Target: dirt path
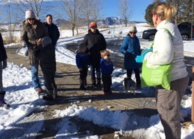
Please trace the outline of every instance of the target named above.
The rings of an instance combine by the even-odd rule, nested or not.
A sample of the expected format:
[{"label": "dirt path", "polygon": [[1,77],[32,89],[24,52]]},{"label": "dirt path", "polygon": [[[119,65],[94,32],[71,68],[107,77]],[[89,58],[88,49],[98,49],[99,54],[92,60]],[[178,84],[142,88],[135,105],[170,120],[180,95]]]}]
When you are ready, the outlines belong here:
[{"label": "dirt path", "polygon": [[[101,88],[95,89],[95,90],[89,87],[86,92],[79,90],[79,74],[76,66],[69,65],[67,64],[57,63],[57,71],[61,77],[55,79],[58,88],[58,92],[59,98],[54,102],[44,103],[49,106],[43,110],[35,112],[28,116],[35,115],[44,115],[44,123],[41,129],[36,138],[39,139],[41,138],[48,139],[54,138],[59,129],[58,130],[57,125],[61,122],[62,118],[53,118],[54,110],[62,110],[66,108],[72,104],[72,103],[76,103],[77,105],[86,106],[86,107],[90,105],[95,106],[93,107],[100,110],[108,107],[106,106],[111,106],[110,110],[113,111],[119,109],[123,111],[133,111],[140,115],[149,117],[152,115],[157,113],[156,108],[155,101],[154,103],[155,97],[144,97],[140,95],[126,94],[121,94],[117,91],[113,91],[114,95],[106,96],[102,95]],[[79,128],[79,134],[83,134],[89,131],[95,135],[98,135],[104,139],[112,139],[114,136],[114,129],[103,127],[96,125],[91,122],[87,122],[75,117],[69,119]],[[15,64],[19,65],[23,64],[26,67],[30,69],[30,67],[27,63],[27,58],[15,54],[15,50],[20,46],[15,47],[7,48],[8,62],[12,62]],[[124,139],[134,139],[129,137],[120,137]],[[89,75],[87,79],[88,80],[88,84],[91,84]],[[90,104],[89,100],[93,101]],[[38,73],[42,74],[41,71]]]}]

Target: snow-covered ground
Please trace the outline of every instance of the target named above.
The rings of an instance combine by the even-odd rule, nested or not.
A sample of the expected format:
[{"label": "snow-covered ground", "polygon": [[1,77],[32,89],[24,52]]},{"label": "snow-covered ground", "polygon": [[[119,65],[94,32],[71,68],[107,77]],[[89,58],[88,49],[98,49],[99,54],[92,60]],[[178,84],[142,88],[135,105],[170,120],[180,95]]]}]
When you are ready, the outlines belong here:
[{"label": "snow-covered ground", "polygon": [[[82,119],[89,121],[101,126],[105,126],[114,128],[119,131],[114,134],[120,134],[124,136],[132,136],[136,138],[140,138],[143,137],[147,139],[164,139],[164,132],[158,115],[155,115],[149,118],[139,116],[129,112],[122,112],[119,110],[110,112],[108,108],[104,108],[104,110],[98,110],[91,106],[91,107],[78,106],[74,104],[70,107],[63,110],[57,110],[53,113],[53,117],[62,117],[63,119],[59,126],[60,128],[56,136],[57,139],[72,138],[79,138],[74,135],[77,131],[77,127],[70,122],[69,117],[77,116]],[[7,110],[0,107],[0,134],[7,130],[14,129],[17,122],[22,119],[27,115],[38,109],[43,108],[43,102],[41,99],[41,97],[36,94],[32,86],[31,79],[31,74],[29,70],[21,65],[19,66],[15,65],[12,63],[8,63],[8,67],[3,70],[3,84],[7,93],[5,99],[7,103],[11,104],[11,108]],[[83,39],[83,36],[79,37],[75,37],[64,39],[59,40],[57,44],[56,51],[56,56],[57,62],[65,63],[75,65],[75,54],[66,49],[66,44],[79,41]],[[122,82],[127,73],[124,70],[116,68],[113,73],[112,77],[113,81],[112,87],[122,86]],[[191,114],[191,96],[187,94],[182,102],[181,115],[181,120],[185,120],[182,118]],[[110,30],[110,34],[103,33],[107,39],[110,38],[115,39],[121,36],[125,37],[129,29],[124,27],[122,28],[117,28]],[[182,139],[194,139],[194,125],[190,125],[188,130],[182,127]],[[24,137],[29,137],[34,138],[40,129],[43,123],[39,123],[38,125],[25,132]],[[184,50],[187,51],[194,52],[193,42],[185,41],[184,44]],[[137,36],[141,37],[141,32],[147,28],[145,23],[141,23],[136,25],[139,33]],[[99,139],[98,135],[92,135],[89,133],[85,135],[84,134],[84,138],[95,139]],[[148,47],[152,43],[144,40],[141,43],[142,47]],[[148,91],[143,91],[144,94],[149,93],[153,93]],[[118,31],[122,31],[122,35],[117,34]],[[14,44],[10,45],[6,45],[6,47],[10,47],[14,45]]]}]

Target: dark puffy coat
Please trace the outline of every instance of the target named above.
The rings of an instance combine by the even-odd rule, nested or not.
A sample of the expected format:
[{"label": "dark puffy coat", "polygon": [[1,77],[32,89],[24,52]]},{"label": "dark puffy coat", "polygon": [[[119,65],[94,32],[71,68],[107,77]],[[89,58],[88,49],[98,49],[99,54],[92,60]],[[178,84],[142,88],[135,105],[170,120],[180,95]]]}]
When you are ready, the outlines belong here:
[{"label": "dark puffy coat", "polygon": [[89,30],[87,36],[86,34],[83,41],[84,45],[85,43],[88,49],[87,48],[87,52],[90,52],[91,53],[90,58],[92,63],[99,62],[100,64],[100,57],[101,59],[100,52],[100,51],[106,49],[106,42],[104,37],[97,29],[95,34],[90,31],[92,30]]},{"label": "dark puffy coat", "polygon": [[60,33],[57,26],[54,24],[48,25],[50,24],[44,23],[48,31],[49,35],[50,39],[51,38],[53,46],[56,46],[57,40],[59,39],[60,35]]},{"label": "dark puffy coat", "polygon": [[33,65],[34,64],[38,64],[38,60],[35,59],[35,50],[37,46],[36,42],[37,42],[38,39],[43,38],[47,36],[48,36],[48,32],[47,32],[46,28],[43,23],[38,20],[35,20],[35,24],[34,25],[30,25],[27,21],[28,20],[26,20],[22,22],[21,39],[26,44],[28,48],[28,52],[29,64]]},{"label": "dark puffy coat", "polygon": [[102,58],[101,57],[101,61],[100,65],[102,74],[109,75],[111,75],[113,71],[113,64],[111,60],[109,59],[110,60],[106,60]]},{"label": "dark puffy coat", "polygon": [[[141,55],[141,51],[140,47],[139,40],[136,36],[133,38],[128,35],[127,35],[123,42],[121,47],[120,50],[124,55],[124,68],[127,69],[139,69],[141,66],[141,64],[136,62],[135,59],[137,55]],[[130,55],[130,57],[126,56],[129,55]]]},{"label": "dark puffy coat", "polygon": [[1,62],[6,59],[7,59],[7,56],[6,51],[4,47],[2,36],[0,33],[0,62]]},{"label": "dark puffy coat", "polygon": [[50,45],[47,45],[41,49],[40,50],[36,50],[35,53],[35,55],[36,59],[40,60],[40,65],[43,73],[52,73],[56,71],[56,67],[55,52],[55,48],[52,44],[48,44]]},{"label": "dark puffy coat", "polygon": [[91,63],[89,57],[87,53],[84,53],[78,50],[77,49],[76,56],[76,64],[79,69],[81,68],[85,68],[89,65],[91,65]]}]

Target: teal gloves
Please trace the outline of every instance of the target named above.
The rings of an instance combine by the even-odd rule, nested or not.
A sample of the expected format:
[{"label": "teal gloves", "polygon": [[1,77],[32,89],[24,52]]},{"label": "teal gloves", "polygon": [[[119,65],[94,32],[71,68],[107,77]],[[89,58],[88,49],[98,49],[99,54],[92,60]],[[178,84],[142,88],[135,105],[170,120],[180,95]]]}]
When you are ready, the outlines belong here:
[{"label": "teal gloves", "polygon": [[153,48],[147,49],[147,48],[143,50],[141,54],[142,58],[144,59],[144,58],[147,54],[148,53],[153,51]]},{"label": "teal gloves", "polygon": [[153,51],[153,50],[152,46],[150,49],[147,49],[147,48],[143,50],[140,56],[136,56],[135,60],[136,60],[137,63],[142,63],[144,58],[146,55],[148,53]]}]

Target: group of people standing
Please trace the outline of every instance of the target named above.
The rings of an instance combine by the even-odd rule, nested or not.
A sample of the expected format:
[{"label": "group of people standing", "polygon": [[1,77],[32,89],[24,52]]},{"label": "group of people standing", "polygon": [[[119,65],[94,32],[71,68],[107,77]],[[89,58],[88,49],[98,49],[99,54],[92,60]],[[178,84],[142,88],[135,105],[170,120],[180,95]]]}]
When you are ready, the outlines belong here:
[{"label": "group of people standing", "polygon": [[[163,2],[159,2],[153,6],[152,13],[151,15],[154,25],[158,31],[155,36],[153,48],[149,49],[144,49],[141,54],[139,39],[136,36],[137,30],[135,26],[131,26],[128,33],[121,46],[120,50],[124,55],[124,66],[127,71],[127,77],[130,78],[133,70],[135,72],[136,80],[136,85],[139,89],[141,86],[141,82],[139,69],[141,68],[141,63],[135,61],[136,56],[141,55],[146,62],[151,65],[159,66],[168,64],[172,62],[173,63],[170,84],[170,90],[165,89],[161,86],[157,86],[157,92],[156,99],[158,112],[163,126],[166,139],[180,139],[181,135],[180,112],[180,103],[188,84],[189,80],[188,73],[184,62],[183,43],[180,33],[176,25],[174,25],[171,21],[176,13],[176,8]],[[39,62],[44,75],[47,92],[45,99],[51,100],[56,98],[57,90],[54,80],[54,74],[56,70],[55,51],[55,45],[60,35],[58,29],[52,22],[52,16],[47,14],[47,23],[44,24],[35,18],[34,12],[31,10],[26,10],[25,20],[22,24],[22,28],[21,37],[28,48],[29,62],[31,66],[32,78],[32,82],[35,90],[39,93],[42,91],[38,79],[38,66]],[[110,87],[112,83],[111,80],[111,75],[113,71],[113,64],[110,58],[110,53],[106,49],[106,42],[103,36],[99,31],[96,23],[92,22],[87,35],[86,34],[83,41],[79,46],[79,48],[76,53],[76,61],[80,74],[80,89],[86,89],[87,84],[86,79],[89,66],[90,70],[92,82],[92,87],[101,86],[101,78],[103,82],[103,94],[112,94]],[[7,56],[3,44],[2,38],[0,35],[0,100],[0,105],[6,104],[3,98],[5,94],[2,85],[2,71],[6,66],[6,62]],[[166,29],[173,35],[169,37],[169,33],[164,29]],[[100,77],[102,72],[102,78]]]},{"label": "group of people standing", "polygon": [[[177,11],[175,7],[168,4],[164,2],[159,2],[153,6],[151,15],[154,25],[158,31],[156,33],[153,45],[150,49],[144,49],[141,53],[139,40],[136,36],[137,30],[135,26],[130,26],[129,31],[121,46],[120,50],[124,55],[124,67],[127,71],[127,77],[130,78],[133,70],[135,72],[136,80],[136,87],[141,89],[141,85],[140,72],[139,70],[143,64],[136,61],[136,57],[139,56],[148,64],[156,67],[166,65],[172,63],[172,68],[170,82],[170,90],[165,89],[160,85],[156,86],[157,90],[156,99],[157,105],[157,109],[163,126],[166,139],[180,139],[181,137],[180,111],[180,106],[183,95],[184,95],[189,82],[189,78],[185,63],[184,62],[184,58],[183,43],[181,35],[176,25],[171,22],[173,18]],[[88,34],[85,37],[83,42],[86,46],[87,54],[91,57],[90,60],[95,60],[91,66],[96,67],[97,78],[99,79],[99,71],[98,64],[101,68],[102,73],[102,77],[104,73],[111,75],[110,76],[106,76],[105,81],[103,78],[103,83],[107,84],[107,81],[111,78],[112,68],[109,64],[110,58],[105,58],[110,56],[109,52],[100,49],[105,49],[105,47],[101,47],[103,43],[100,41],[98,41],[98,47],[92,47],[96,45],[97,36],[96,38],[91,25],[91,27]],[[94,72],[95,71],[91,70],[92,83],[95,84],[95,79]],[[102,59],[100,65],[99,63],[100,51]],[[102,70],[108,69],[109,73]],[[104,89],[104,94],[108,94],[107,93]]]},{"label": "group of people standing", "polygon": [[43,73],[43,76],[45,80],[45,84],[47,91],[47,95],[43,97],[43,99],[50,100],[55,99],[57,94],[57,87],[54,80],[56,69],[55,50],[55,46],[60,36],[60,34],[58,28],[55,24],[52,23],[52,15],[48,14],[46,17],[46,23],[42,23],[40,20],[36,19],[34,12],[31,10],[27,10],[25,14],[25,20],[22,22],[21,39],[24,42],[28,49],[28,53],[29,63],[31,66],[32,84],[37,93],[41,93],[42,91],[39,80],[38,75],[38,65],[40,64],[41,69]]}]

